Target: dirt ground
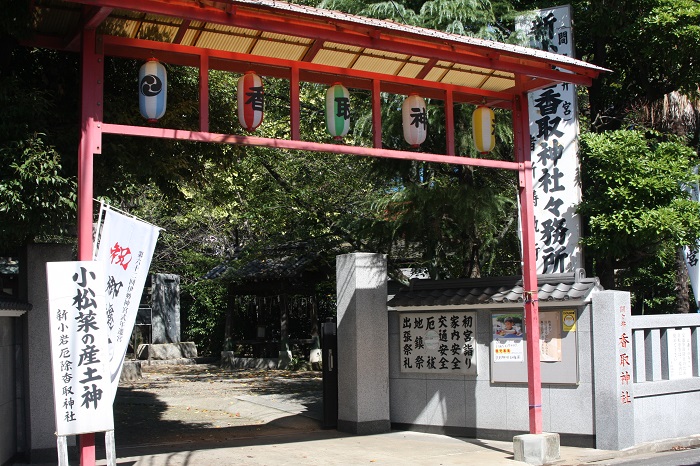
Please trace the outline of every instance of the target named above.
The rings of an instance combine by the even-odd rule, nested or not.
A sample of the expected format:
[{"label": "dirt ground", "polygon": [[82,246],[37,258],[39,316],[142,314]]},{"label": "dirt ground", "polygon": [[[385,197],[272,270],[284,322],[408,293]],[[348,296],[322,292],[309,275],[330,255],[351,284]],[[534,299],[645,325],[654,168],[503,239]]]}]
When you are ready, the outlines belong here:
[{"label": "dirt ground", "polygon": [[301,372],[261,370],[223,370],[212,364],[182,365],[148,365],[142,367],[143,379],[120,384],[114,406],[116,448],[181,444],[183,448],[194,443],[219,443],[246,438],[283,435],[291,431],[313,431],[321,428],[322,406],[322,380],[320,372]]}]

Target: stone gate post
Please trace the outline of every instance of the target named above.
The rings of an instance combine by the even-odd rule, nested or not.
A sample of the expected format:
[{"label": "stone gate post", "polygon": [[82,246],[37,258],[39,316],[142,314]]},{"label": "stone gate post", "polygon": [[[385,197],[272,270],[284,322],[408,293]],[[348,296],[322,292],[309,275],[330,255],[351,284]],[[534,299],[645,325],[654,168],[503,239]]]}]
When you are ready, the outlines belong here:
[{"label": "stone gate post", "polygon": [[338,396],[338,430],[363,435],[386,432],[390,431],[387,287],[387,270],[386,257],[380,254],[366,253],[353,253],[336,257],[337,291]]},{"label": "stone gate post", "polygon": [[592,295],[592,333],[593,339],[594,397],[596,448],[602,449],[619,450],[635,445],[633,374],[633,362],[630,293],[621,291],[602,291]]}]

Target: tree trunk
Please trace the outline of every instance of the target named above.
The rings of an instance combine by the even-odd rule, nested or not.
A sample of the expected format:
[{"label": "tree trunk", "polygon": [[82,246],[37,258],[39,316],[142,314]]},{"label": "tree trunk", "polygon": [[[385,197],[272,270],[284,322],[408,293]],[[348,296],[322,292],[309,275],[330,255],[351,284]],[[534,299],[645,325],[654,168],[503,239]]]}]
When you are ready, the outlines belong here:
[{"label": "tree trunk", "polygon": [[237,299],[229,290],[228,293],[228,301],[226,309],[225,320],[224,351],[233,351],[232,334],[233,318],[233,314]]},{"label": "tree trunk", "polygon": [[607,290],[611,290],[615,288],[614,271],[614,261],[609,259],[603,259],[596,263],[596,272],[600,281],[602,287]]},{"label": "tree trunk", "polygon": [[675,285],[676,296],[675,303],[676,313],[689,313],[690,308],[689,295],[689,285],[688,287],[689,278],[687,268],[685,262],[684,251],[683,247],[679,247],[676,251],[675,265],[676,273],[676,287]]}]

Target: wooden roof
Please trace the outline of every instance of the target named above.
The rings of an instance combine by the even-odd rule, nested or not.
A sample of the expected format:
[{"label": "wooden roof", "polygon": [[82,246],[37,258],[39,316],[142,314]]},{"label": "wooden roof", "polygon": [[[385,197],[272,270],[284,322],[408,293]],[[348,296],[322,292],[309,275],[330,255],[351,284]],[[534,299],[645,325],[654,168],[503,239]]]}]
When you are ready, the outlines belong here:
[{"label": "wooden roof", "polygon": [[203,54],[208,58],[210,68],[244,72],[252,68],[262,76],[289,77],[291,69],[296,68],[302,81],[330,84],[341,79],[347,87],[371,89],[373,80],[380,80],[382,91],[407,94],[415,91],[426,97],[443,98],[446,90],[452,90],[456,102],[486,103],[509,107],[513,95],[561,82],[588,85],[604,69],[572,58],[538,50],[447,33],[380,20],[272,0],[239,0],[213,1],[191,0],[37,0],[33,2],[35,35],[30,44],[65,50],[79,51],[82,28],[95,29],[103,37],[104,54],[143,59],[153,56],[166,63],[198,66]]},{"label": "wooden roof", "polygon": [[[509,307],[523,308],[524,290],[522,276],[489,278],[440,280],[412,280],[410,286],[399,290],[388,303],[390,307],[401,310],[429,310],[435,308],[462,308],[471,306],[504,308]],[[586,303],[593,292],[602,290],[598,278],[586,278],[583,269],[577,269],[576,273],[538,275],[538,298],[540,307],[579,306]]]}]

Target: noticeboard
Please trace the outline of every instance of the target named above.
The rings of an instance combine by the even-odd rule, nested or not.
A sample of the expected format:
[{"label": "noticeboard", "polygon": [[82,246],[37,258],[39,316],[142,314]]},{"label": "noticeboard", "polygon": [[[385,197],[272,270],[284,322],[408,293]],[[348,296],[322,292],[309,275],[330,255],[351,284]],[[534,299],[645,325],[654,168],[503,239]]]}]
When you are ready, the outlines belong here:
[{"label": "noticeboard", "polygon": [[436,312],[419,312],[399,313],[401,372],[411,373],[477,375],[476,341],[477,313],[460,311],[438,311]]},{"label": "noticeboard", "polygon": [[[574,309],[539,310],[541,378],[542,383],[563,384],[575,384],[579,383],[578,358],[578,343],[576,327],[578,312]],[[491,381],[495,383],[501,382],[510,383],[527,383],[527,353],[526,349],[527,331],[522,312],[495,311],[490,314],[491,320],[492,337],[490,345],[490,357]]]}]

